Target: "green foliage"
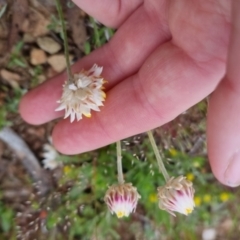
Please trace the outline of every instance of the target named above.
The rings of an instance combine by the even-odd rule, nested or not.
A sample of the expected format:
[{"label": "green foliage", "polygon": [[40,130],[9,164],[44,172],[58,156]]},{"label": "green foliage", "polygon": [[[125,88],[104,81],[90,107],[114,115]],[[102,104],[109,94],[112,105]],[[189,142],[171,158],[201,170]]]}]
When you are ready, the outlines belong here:
[{"label": "green foliage", "polygon": [[40,65],[38,65],[29,70],[30,73],[32,77],[31,80],[31,87],[37,87],[35,86],[39,85],[39,77],[42,73],[43,75],[43,67]]},{"label": "green foliage", "polygon": [[0,109],[0,129],[4,127],[12,125],[11,124],[11,122],[7,120],[7,112],[5,108],[5,106],[2,106]]},{"label": "green foliage", "polygon": [[11,52],[9,59],[9,61],[7,65],[8,68],[12,68],[17,67],[25,68],[27,67],[27,63],[23,55],[22,54],[22,50],[24,43],[25,42],[21,41],[19,42],[14,46],[12,51]]},{"label": "green foliage", "polygon": [[94,18],[90,17],[90,21],[92,28],[93,32],[92,36],[90,40],[85,42],[84,47],[84,51],[86,55],[90,53],[90,52],[108,42],[111,37],[113,36],[114,32],[114,30],[110,28],[104,26],[97,22]]},{"label": "green foliage", "polygon": [[[60,34],[60,36],[63,40],[63,36],[62,27],[61,20],[56,16],[55,15],[51,15],[51,19],[50,19],[51,21],[49,25],[46,27],[50,30],[59,34]],[[66,20],[65,23],[66,27],[68,23],[67,22]]]},{"label": "green foliage", "polygon": [[[216,188],[216,184],[212,184],[214,180],[213,175],[209,173],[208,166],[204,157],[196,156],[190,157],[185,153],[172,148],[165,150],[161,153],[166,164],[167,168],[171,176],[185,175],[188,179],[193,181],[196,191],[196,210],[188,217],[179,215],[175,218],[158,208],[157,191],[157,187],[164,184],[164,180],[158,169],[157,163],[148,140],[145,138],[141,144],[140,148],[144,150],[144,157],[139,154],[127,149],[123,154],[124,177],[126,182],[131,182],[138,190],[141,196],[136,213],[130,217],[119,221],[116,216],[110,214],[104,203],[103,198],[108,187],[117,182],[116,161],[115,144],[109,146],[101,149],[97,152],[84,154],[71,157],[62,156],[61,158],[65,163],[63,170],[64,174],[59,183],[60,187],[69,186],[66,193],[59,193],[58,204],[52,208],[52,204],[51,199],[48,203],[51,209],[47,218],[47,225],[48,229],[60,228],[66,226],[69,235],[69,239],[90,239],[97,235],[97,239],[121,239],[121,235],[116,231],[124,222],[127,223],[126,231],[131,235],[136,236],[136,231],[133,229],[139,228],[140,234],[142,239],[158,240],[157,235],[165,236],[168,239],[177,239],[181,235],[185,239],[199,239],[197,232],[199,227],[216,226],[227,213],[225,202],[234,200],[234,196],[224,190],[220,187]],[[142,219],[144,226],[139,225],[139,222],[133,219]],[[220,214],[217,212],[222,209]],[[135,149],[134,146],[129,149]]]},{"label": "green foliage", "polygon": [[0,108],[0,129],[7,126],[11,126],[13,124],[7,119],[8,113],[17,113],[18,111],[18,106],[20,99],[23,94],[24,91],[20,90],[22,89],[12,89],[11,94],[6,87],[2,86],[1,85],[0,89],[5,92],[6,92],[10,93],[6,96],[5,101],[1,107]]},{"label": "green foliage", "polygon": [[9,229],[12,229],[14,225],[14,221],[13,217],[14,215],[13,210],[5,205],[4,204],[4,203],[0,201],[0,213],[1,211],[0,220],[0,226],[3,231],[3,232],[7,232],[11,230]]}]

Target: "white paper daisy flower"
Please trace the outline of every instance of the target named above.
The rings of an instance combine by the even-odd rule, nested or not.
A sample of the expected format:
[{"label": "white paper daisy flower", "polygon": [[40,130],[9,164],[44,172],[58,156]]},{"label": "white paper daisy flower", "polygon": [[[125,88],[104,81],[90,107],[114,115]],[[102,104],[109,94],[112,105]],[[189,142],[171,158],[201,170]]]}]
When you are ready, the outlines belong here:
[{"label": "white paper daisy flower", "polygon": [[103,85],[106,81],[104,79],[101,75],[103,67],[98,67],[95,63],[92,68],[87,71],[83,70],[79,73],[73,75],[73,83],[67,82],[63,85],[63,93],[61,99],[57,102],[61,105],[55,110],[58,111],[65,110],[65,114],[64,118],[70,117],[70,122],[74,122],[75,118],[79,121],[83,115],[87,117],[91,117],[91,110],[100,111],[99,107],[102,106],[106,96],[103,90]]},{"label": "white paper daisy flower", "polygon": [[44,159],[42,160],[43,166],[45,169],[49,169],[52,170],[58,167],[59,166],[61,166],[61,162],[57,160],[59,156],[59,155],[55,148],[50,144],[44,144],[43,147],[43,151],[42,155]]}]

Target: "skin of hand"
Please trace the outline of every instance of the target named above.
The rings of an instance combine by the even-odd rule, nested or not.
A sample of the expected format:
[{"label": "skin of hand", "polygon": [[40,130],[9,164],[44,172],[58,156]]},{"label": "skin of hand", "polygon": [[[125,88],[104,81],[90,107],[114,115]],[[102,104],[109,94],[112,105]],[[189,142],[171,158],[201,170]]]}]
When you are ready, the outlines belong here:
[{"label": "skin of hand", "polygon": [[[93,52],[76,63],[72,68],[74,72],[79,72],[82,68],[88,69],[95,63],[104,67],[102,76],[109,82],[106,86],[107,98],[105,105],[99,113],[93,113],[91,118],[70,123],[69,119],[61,120],[55,127],[53,133],[53,141],[56,148],[61,152],[67,154],[75,154],[95,149],[116,141],[157,127],[166,123],[210,94],[207,127],[208,152],[212,171],[221,183],[234,187],[240,185],[240,122],[240,69],[239,65],[240,61],[240,1],[186,0],[177,1],[171,0],[115,0],[74,0],[77,5],[104,24],[118,29],[110,42]],[[62,85],[66,78],[66,74],[62,74],[45,82],[25,95],[20,104],[20,112],[24,120],[32,124],[41,124],[63,116],[63,112],[55,112],[62,92]]]}]

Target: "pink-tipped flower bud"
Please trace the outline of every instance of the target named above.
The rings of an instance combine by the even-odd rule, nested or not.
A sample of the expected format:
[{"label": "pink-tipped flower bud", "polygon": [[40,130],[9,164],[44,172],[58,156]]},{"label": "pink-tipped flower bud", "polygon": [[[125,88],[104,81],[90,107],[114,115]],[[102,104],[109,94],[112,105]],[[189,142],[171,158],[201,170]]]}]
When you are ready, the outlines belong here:
[{"label": "pink-tipped flower bud", "polygon": [[188,181],[185,177],[181,176],[180,176],[176,178],[173,177],[168,180],[165,186],[161,187],[158,188],[158,192],[159,206],[160,209],[165,210],[174,216],[176,215],[172,212],[178,212],[183,214],[186,215],[190,214],[193,210],[195,206],[194,201],[194,190],[192,182]]},{"label": "pink-tipped flower bud", "polygon": [[105,195],[104,200],[112,214],[114,213],[116,214],[118,218],[127,217],[133,212],[135,211],[137,204],[138,200],[140,197],[135,187],[133,187],[131,183],[124,183],[126,184],[121,184],[110,186]]}]

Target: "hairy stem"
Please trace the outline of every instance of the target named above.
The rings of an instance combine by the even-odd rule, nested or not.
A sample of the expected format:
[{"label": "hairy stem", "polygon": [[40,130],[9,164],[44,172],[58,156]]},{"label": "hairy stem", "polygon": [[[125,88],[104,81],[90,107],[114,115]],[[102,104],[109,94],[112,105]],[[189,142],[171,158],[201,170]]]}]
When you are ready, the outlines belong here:
[{"label": "hairy stem", "polygon": [[123,184],[124,182],[122,167],[122,161],[121,146],[121,142],[119,141],[116,142],[117,154],[117,166],[118,176],[118,180],[119,184]]},{"label": "hairy stem", "polygon": [[73,78],[70,65],[69,52],[68,42],[67,39],[67,35],[65,21],[64,22],[62,7],[60,3],[60,0],[55,0],[56,5],[58,13],[61,23],[63,36],[64,48],[64,52],[66,60],[66,64],[68,77],[68,81],[72,83],[73,82]]},{"label": "hairy stem", "polygon": [[153,149],[154,153],[156,157],[159,168],[159,169],[162,173],[164,177],[166,182],[169,180],[169,176],[163,162],[159,152],[155,141],[151,130],[147,132],[149,139]]}]

